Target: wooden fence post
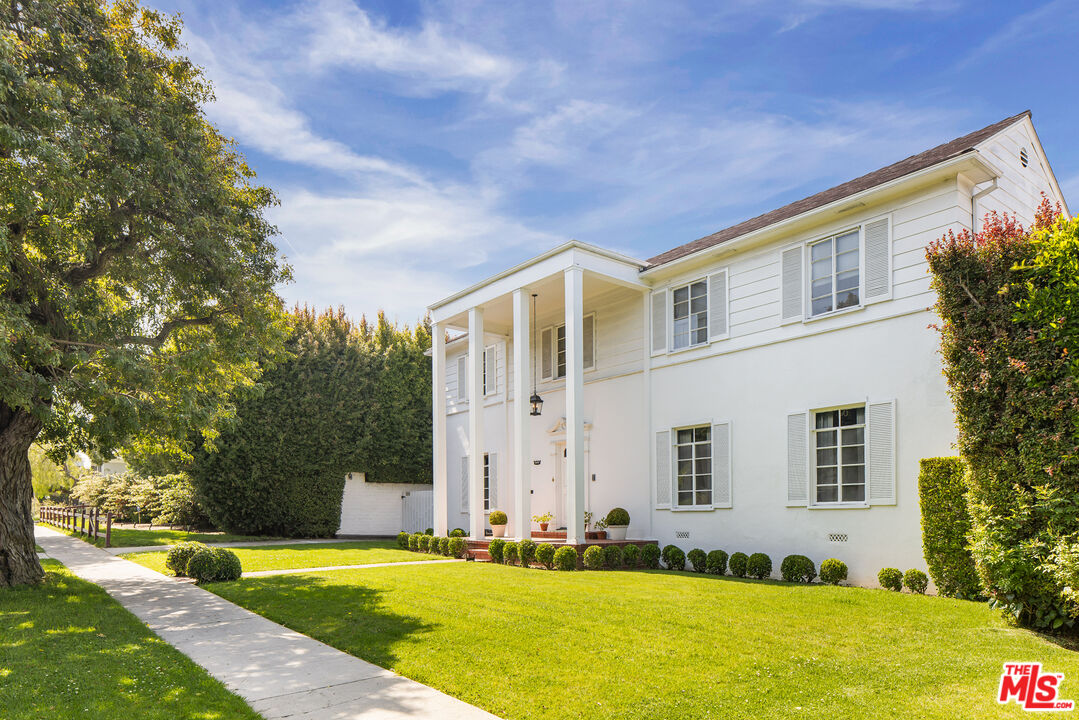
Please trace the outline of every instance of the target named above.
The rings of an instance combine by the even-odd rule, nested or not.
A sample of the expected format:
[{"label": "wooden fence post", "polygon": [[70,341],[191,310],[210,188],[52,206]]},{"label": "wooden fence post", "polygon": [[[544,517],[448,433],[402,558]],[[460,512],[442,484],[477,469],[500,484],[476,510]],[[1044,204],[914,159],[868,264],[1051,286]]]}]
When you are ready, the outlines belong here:
[{"label": "wooden fence post", "polygon": [[105,547],[107,548],[111,547],[111,536],[112,514],[110,510],[107,514],[106,526],[105,541]]}]

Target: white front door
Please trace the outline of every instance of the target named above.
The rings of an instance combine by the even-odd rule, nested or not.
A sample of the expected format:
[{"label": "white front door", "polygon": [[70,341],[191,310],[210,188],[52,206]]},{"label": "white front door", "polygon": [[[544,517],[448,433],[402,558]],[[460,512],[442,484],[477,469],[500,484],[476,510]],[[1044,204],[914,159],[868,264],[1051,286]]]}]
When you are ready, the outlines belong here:
[{"label": "white front door", "polygon": [[555,446],[556,461],[555,466],[554,510],[554,519],[549,529],[556,529],[566,526],[565,506],[566,502],[566,492],[567,462],[566,445],[558,442]]}]

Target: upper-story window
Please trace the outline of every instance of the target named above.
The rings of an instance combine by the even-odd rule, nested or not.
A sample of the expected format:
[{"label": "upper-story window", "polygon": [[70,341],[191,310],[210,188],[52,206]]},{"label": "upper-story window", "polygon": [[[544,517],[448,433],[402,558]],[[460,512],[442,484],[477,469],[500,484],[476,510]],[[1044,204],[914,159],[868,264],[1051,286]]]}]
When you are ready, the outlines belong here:
[{"label": "upper-story window", "polygon": [[816,316],[846,308],[858,306],[860,302],[860,284],[859,231],[857,229],[813,243],[809,246],[810,262],[810,316]]},{"label": "upper-story window", "polygon": [[[539,360],[542,379],[547,380],[565,378],[567,368],[567,341],[565,324],[543,328],[540,334]],[[582,317],[582,331],[583,341],[582,354],[583,366],[585,370],[595,369],[596,336],[595,329],[595,313],[589,313]]]},{"label": "upper-story window", "polygon": [[672,295],[672,348],[676,350],[707,343],[708,339],[708,297],[707,282],[703,279],[674,289]]}]

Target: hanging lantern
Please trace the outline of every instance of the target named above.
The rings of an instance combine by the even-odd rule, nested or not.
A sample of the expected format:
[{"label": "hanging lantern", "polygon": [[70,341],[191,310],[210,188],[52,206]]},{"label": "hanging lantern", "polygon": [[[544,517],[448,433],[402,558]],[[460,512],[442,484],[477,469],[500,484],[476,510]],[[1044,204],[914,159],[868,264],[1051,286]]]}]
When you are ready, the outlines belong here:
[{"label": "hanging lantern", "polygon": [[[533,392],[530,398],[531,411],[530,416],[540,416],[543,402],[542,398],[538,394],[536,387],[536,363],[532,363],[533,385]],[[533,301],[532,316],[532,347],[536,349],[536,302],[537,294],[533,293],[532,296]]]}]

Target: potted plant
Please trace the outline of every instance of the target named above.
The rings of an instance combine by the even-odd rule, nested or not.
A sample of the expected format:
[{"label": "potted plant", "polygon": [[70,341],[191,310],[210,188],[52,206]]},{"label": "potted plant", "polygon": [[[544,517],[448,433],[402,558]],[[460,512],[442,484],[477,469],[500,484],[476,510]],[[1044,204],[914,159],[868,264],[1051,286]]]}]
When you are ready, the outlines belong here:
[{"label": "potted plant", "polygon": [[606,529],[607,525],[605,520],[602,519],[595,522],[594,527],[594,531],[586,531],[585,535],[586,539],[597,539],[601,540],[607,538],[607,534]]},{"label": "potted plant", "polygon": [[541,532],[546,532],[550,522],[553,518],[553,514],[551,512],[547,512],[541,515],[534,515],[532,518],[534,522],[539,523]]},{"label": "potted plant", "polygon": [[501,538],[505,536],[506,527],[508,520],[507,514],[499,510],[495,510],[490,513],[489,520],[492,530],[493,536],[497,538]]},{"label": "potted plant", "polygon": [[630,520],[629,514],[624,508],[616,507],[608,513],[605,520],[608,531],[608,537],[613,540],[625,540]]}]

